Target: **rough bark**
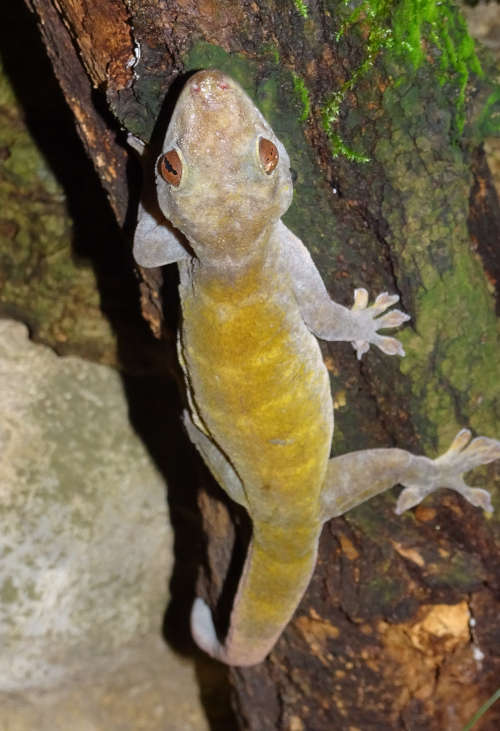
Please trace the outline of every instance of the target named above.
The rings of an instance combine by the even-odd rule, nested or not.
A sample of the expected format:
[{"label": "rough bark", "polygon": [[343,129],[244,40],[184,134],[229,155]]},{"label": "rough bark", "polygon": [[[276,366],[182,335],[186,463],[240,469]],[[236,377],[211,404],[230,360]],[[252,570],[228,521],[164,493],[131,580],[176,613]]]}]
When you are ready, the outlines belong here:
[{"label": "rough bark", "polygon": [[[119,225],[131,224],[139,193],[138,173],[124,144],[125,129],[154,144],[187,71],[213,65],[235,76],[248,90],[289,150],[296,176],[296,195],[285,222],[307,243],[335,299],[348,305],[355,287],[398,292],[413,321],[402,337],[408,355],[402,363],[372,352],[358,364],[349,345],[324,346],[336,410],[335,453],[367,447],[398,445],[430,456],[444,450],[458,429],[465,426],[489,436],[500,436],[499,347],[494,294],[498,284],[499,201],[490,185],[481,145],[482,131],[490,131],[495,93],[453,6],[430,3],[419,23],[411,3],[364,3],[357,14],[338,1],[168,2],[161,0],[26,0],[37,15],[42,38],[85,147],[93,161]],[[234,693],[235,725],[250,729],[367,729],[372,728],[459,729],[494,689],[499,663],[498,591],[498,516],[489,520],[458,497],[443,491],[408,516],[393,516],[394,494],[387,494],[330,523],[323,532],[317,571],[294,619],[266,662],[255,668],[227,672]],[[233,523],[248,530],[244,520],[226,502],[200,467],[200,482],[207,486],[200,501],[207,545],[192,547],[193,522],[201,523],[192,498],[179,495],[193,472],[172,476],[179,549],[173,587],[184,633],[198,556],[204,552],[209,580],[202,582],[213,604],[228,605],[241,562],[243,538],[232,552]],[[167,337],[173,323],[163,322],[162,274],[142,271],[142,312],[157,335]],[[498,465],[477,474],[477,482],[494,490],[499,480]],[[500,713],[492,709],[480,728],[497,728]],[[162,450],[156,436],[152,451]],[[232,556],[230,579],[224,580]]]}]

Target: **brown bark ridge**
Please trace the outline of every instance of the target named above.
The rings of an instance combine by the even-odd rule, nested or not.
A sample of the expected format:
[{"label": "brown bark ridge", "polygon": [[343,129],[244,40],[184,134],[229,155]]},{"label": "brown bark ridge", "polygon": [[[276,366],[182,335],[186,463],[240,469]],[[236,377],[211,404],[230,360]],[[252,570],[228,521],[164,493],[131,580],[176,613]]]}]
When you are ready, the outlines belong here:
[{"label": "brown bark ridge", "polygon": [[[348,304],[355,286],[398,292],[413,321],[402,336],[408,356],[401,363],[371,351],[359,364],[348,344],[324,346],[337,416],[334,450],[338,454],[358,448],[395,445],[432,456],[444,450],[458,429],[466,426],[489,436],[500,436],[499,348],[495,304],[499,262],[494,243],[500,239],[498,204],[481,151],[482,133],[492,131],[498,94],[488,81],[488,60],[473,46],[457,10],[447,3],[429,4],[428,15],[417,23],[410,3],[362,3],[355,12],[337,0],[221,0],[25,0],[34,11],[57,78],[120,225],[133,219],[140,186],[126,171],[130,155],[124,143],[126,129],[154,145],[186,71],[214,65],[236,77],[250,93],[289,150],[296,177],[295,201],[285,221],[309,246],[335,300]],[[322,534],[317,570],[296,615],[267,661],[254,668],[227,671],[234,698],[235,727],[256,730],[393,729],[458,730],[494,690],[499,666],[498,575],[498,517],[487,518],[456,495],[442,491],[412,513],[396,519],[391,492],[329,523]],[[230,604],[243,547],[231,554],[231,526],[246,524],[213,487],[201,495],[207,580],[200,582],[213,606]],[[161,272],[141,273],[142,308],[157,335],[164,333]],[[498,509],[498,465],[493,465],[473,478],[491,490]],[[500,726],[500,711],[492,708],[476,728],[491,729]],[[177,530],[190,532],[191,521],[180,518]],[[178,545],[189,554],[190,537],[179,538]],[[188,556],[178,555],[177,580]]]}]

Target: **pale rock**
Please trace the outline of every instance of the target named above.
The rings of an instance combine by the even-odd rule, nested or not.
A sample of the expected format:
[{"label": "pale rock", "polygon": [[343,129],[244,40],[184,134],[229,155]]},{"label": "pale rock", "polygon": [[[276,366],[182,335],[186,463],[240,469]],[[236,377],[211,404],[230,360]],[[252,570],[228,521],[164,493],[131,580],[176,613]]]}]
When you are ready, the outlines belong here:
[{"label": "pale rock", "polygon": [[125,645],[148,633],[160,634],[171,564],[171,533],[168,522],[164,482],[128,421],[127,404],[118,372],[74,357],[59,357],[46,347],[31,342],[24,324],[0,319],[0,690],[50,687],[88,667],[95,669],[107,666]]}]

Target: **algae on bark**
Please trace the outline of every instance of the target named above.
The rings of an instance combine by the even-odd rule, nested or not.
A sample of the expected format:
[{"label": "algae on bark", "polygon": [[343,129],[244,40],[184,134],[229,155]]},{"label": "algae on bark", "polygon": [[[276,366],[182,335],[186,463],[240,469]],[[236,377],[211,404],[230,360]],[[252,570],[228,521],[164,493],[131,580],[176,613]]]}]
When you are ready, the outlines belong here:
[{"label": "algae on bark", "polygon": [[1,152],[0,173],[0,314],[15,316],[27,322],[34,336],[62,352],[69,350],[93,355],[99,360],[110,363],[115,360],[115,343],[109,321],[102,313],[96,277],[90,261],[75,254],[73,245],[74,227],[68,210],[64,191],[28,130],[14,92],[0,63],[0,148]]}]

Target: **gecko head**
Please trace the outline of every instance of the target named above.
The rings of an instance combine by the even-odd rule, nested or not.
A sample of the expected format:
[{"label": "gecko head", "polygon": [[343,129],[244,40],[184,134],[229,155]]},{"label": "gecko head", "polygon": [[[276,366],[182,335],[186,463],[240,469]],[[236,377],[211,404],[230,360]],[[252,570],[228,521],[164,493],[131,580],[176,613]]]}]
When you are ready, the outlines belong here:
[{"label": "gecko head", "polygon": [[263,240],[289,206],[292,198],[292,185],[288,156],[285,149],[252,101],[234,80],[217,70],[205,70],[192,75],[182,91],[174,111],[157,164],[156,176],[159,205],[166,218],[188,238],[199,258],[246,257]]}]

